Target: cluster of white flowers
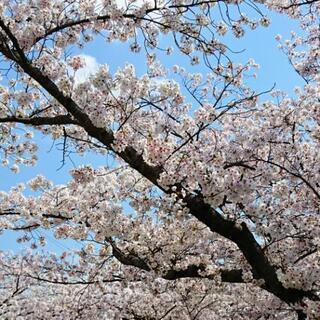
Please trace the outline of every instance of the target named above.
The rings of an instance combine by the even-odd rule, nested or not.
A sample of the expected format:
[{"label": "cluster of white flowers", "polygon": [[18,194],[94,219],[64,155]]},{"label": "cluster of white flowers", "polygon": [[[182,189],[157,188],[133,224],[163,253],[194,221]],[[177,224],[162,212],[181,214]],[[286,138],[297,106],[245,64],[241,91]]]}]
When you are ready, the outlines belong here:
[{"label": "cluster of white flowers", "polygon": [[[116,158],[114,168],[83,166],[71,170],[71,182],[56,187],[43,176],[36,176],[27,183],[29,196],[23,183],[0,195],[0,230],[19,230],[25,232],[17,241],[31,246],[26,256],[6,256],[0,252],[0,296],[4,296],[0,306],[0,316],[8,319],[63,318],[98,319],[143,318],[166,319],[295,319],[295,310],[301,310],[311,319],[319,319],[320,174],[319,169],[319,25],[315,22],[320,6],[297,1],[264,1],[269,7],[299,19],[305,32],[302,37],[293,32],[291,40],[280,45],[297,71],[306,81],[306,86],[295,88],[295,98],[274,90],[269,101],[261,102],[257,93],[246,85],[246,78],[255,77],[254,70],[259,67],[253,60],[240,64],[231,61],[222,37],[230,31],[239,39],[249,29],[270,25],[270,20],[258,10],[249,17],[242,12],[242,8],[254,8],[254,1],[223,0],[226,10],[218,10],[220,18],[207,13],[214,9],[215,1],[198,3],[186,0],[143,2],[133,0],[121,5],[115,1],[28,0],[15,3],[5,0],[0,5],[0,50],[6,64],[11,59],[7,77],[16,76],[0,88],[0,163],[18,174],[21,164],[32,165],[37,161],[35,140],[38,134],[49,135],[53,140],[63,139],[64,148],[71,148],[80,154],[93,151],[104,155],[110,151]],[[73,44],[81,48],[100,34],[108,41],[128,41],[133,52],[146,51],[146,73],[138,76],[134,64],[127,64],[112,74],[107,65],[102,65],[80,84],[74,80],[75,73],[86,65],[82,56],[65,56]],[[173,66],[175,80],[171,79],[153,49],[161,48],[161,34],[173,34],[177,49],[189,57],[191,65],[201,64],[204,55],[209,74],[191,73],[179,66]],[[50,229],[56,238],[81,241],[81,248],[61,255],[40,255],[37,248],[46,244],[44,229]],[[270,271],[275,272],[276,290],[243,247],[243,240],[238,234],[248,236]],[[290,289],[304,296],[285,306],[280,293]],[[214,216],[222,227],[211,226]],[[164,50],[168,55],[173,51],[170,47]],[[26,56],[22,58],[17,43]],[[228,235],[229,227],[236,233]]]}]

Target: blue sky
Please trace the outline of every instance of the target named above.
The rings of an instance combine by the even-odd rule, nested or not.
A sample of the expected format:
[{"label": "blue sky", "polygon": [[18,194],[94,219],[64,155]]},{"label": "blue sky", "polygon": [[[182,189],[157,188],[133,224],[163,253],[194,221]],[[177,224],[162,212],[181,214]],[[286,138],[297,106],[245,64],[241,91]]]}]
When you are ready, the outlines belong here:
[{"label": "blue sky", "polygon": [[[253,31],[248,31],[243,38],[237,39],[230,36],[226,37],[227,44],[235,51],[246,50],[243,52],[234,56],[234,60],[244,62],[252,57],[261,67],[258,71],[258,78],[253,82],[251,82],[255,89],[263,91],[271,88],[275,82],[277,88],[286,91],[291,94],[295,86],[304,84],[289,64],[286,56],[277,48],[276,35],[281,34],[284,39],[290,38],[290,30],[297,30],[297,22],[290,20],[284,16],[273,13],[270,16],[272,24],[267,28],[259,27]],[[39,136],[39,159],[38,164],[34,167],[25,167],[21,166],[21,170],[19,174],[13,174],[9,168],[0,167],[0,190],[8,190],[13,186],[20,182],[26,182],[37,174],[43,174],[57,184],[66,183],[69,178],[69,171],[73,166],[72,161],[67,161],[65,165],[58,170],[61,165],[62,154],[52,144],[52,140]],[[90,65],[93,69],[97,63],[107,63],[112,73],[127,62],[135,65],[138,74],[143,74],[146,70],[144,58],[144,52],[136,54],[130,52],[128,43],[113,42],[112,44],[106,43],[104,39],[100,38],[89,44],[81,53],[92,57]],[[175,64],[183,65],[192,72],[194,68],[188,64],[189,59],[177,52],[171,56],[161,55],[166,66],[171,67]],[[82,157],[73,156],[72,160],[77,165],[90,163],[96,166],[107,164],[107,159],[102,156],[98,156],[93,154]],[[15,242],[15,234],[6,231],[1,237],[0,246],[0,250],[11,250],[16,251],[20,249]],[[61,242],[54,239],[52,235],[48,239],[49,245],[46,249],[59,252],[72,246],[72,242]],[[73,49],[71,54],[80,54],[78,49]],[[168,42],[164,38],[163,41]]]}]

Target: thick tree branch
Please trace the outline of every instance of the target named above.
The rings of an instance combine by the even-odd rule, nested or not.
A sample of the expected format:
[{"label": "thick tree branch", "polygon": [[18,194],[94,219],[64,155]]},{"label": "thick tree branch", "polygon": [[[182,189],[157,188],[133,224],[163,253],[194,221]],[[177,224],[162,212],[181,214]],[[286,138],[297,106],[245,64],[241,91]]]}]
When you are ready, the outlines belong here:
[{"label": "thick tree branch", "polygon": [[46,125],[61,125],[74,124],[78,124],[78,122],[67,115],[57,115],[59,116],[49,117],[43,117],[25,118],[21,118],[13,116],[12,117],[0,118],[0,123],[21,123],[29,125],[37,126]]},{"label": "thick tree branch", "polygon": [[[176,280],[182,278],[205,278],[212,279],[217,275],[204,275],[203,273],[206,267],[206,266],[202,264],[200,265],[189,265],[186,269],[178,270],[171,269],[164,272],[161,277],[167,280]],[[147,263],[136,255],[131,253],[127,254],[121,251],[116,245],[113,241],[110,241],[113,250],[112,252],[114,257],[120,262],[125,265],[133,266],[145,271],[150,271],[152,270]],[[243,283],[244,281],[242,278],[242,269],[231,270],[221,269],[217,272],[220,274],[222,282],[239,283]]]},{"label": "thick tree branch", "polygon": [[114,136],[112,131],[94,126],[89,117],[71,98],[64,95],[52,80],[43,74],[39,69],[35,67],[28,60],[22,59],[17,62],[26,73],[35,80],[49,93],[63,106],[86,131],[91,137],[95,138],[119,156],[130,165],[130,166],[138,171],[152,182],[157,185],[157,181],[160,175],[161,168],[148,165],[143,159],[142,155],[131,147],[126,147],[124,151],[120,152],[115,152],[112,145],[114,141]]},{"label": "thick tree branch", "polygon": [[201,195],[199,196],[189,196],[186,200],[192,214],[206,225],[213,231],[230,240],[236,244],[241,251],[252,268],[254,278],[259,279],[263,279],[265,283],[263,288],[272,293],[282,300],[290,304],[300,301],[305,297],[306,297],[312,300],[319,300],[319,297],[311,292],[307,291],[289,288],[285,288],[278,279],[276,272],[276,268],[271,264],[258,243],[244,222],[239,226],[233,221],[226,220],[215,210],[205,203]]}]

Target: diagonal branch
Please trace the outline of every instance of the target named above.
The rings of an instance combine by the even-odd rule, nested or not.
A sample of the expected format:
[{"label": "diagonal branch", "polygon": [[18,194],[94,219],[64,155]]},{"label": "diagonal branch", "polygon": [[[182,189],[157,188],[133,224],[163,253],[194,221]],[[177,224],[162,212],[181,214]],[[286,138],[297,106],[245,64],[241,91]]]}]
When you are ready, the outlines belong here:
[{"label": "diagonal branch", "polygon": [[[147,16],[158,11],[159,12],[169,9],[188,9],[195,6],[199,6],[212,3],[216,1],[209,0],[204,1],[198,1],[191,4],[187,4],[177,5],[173,4],[166,6],[162,7],[158,7],[156,2],[154,8],[149,8],[145,10],[143,16],[132,13],[124,13],[120,16],[125,19],[130,19],[136,22],[141,21],[150,21]],[[42,40],[55,33],[64,31],[66,29],[74,27],[93,23],[92,22],[92,18],[83,18],[81,19],[73,20],[69,20],[48,30],[43,34],[35,39],[33,45]],[[107,14],[101,15],[94,17],[95,21],[104,22],[111,19],[111,16]],[[162,25],[159,21],[152,20],[152,22]]]},{"label": "diagonal branch", "polygon": [[57,115],[59,116],[49,117],[43,117],[25,118],[21,118],[13,116],[12,117],[0,118],[0,123],[21,123],[29,125],[37,126],[46,125],[61,125],[74,124],[78,124],[78,122],[70,117],[69,115]]},{"label": "diagonal branch", "polygon": [[[190,265],[186,268],[181,270],[175,270],[173,269],[167,270],[160,276],[164,279],[169,280],[175,280],[183,278],[205,278],[212,279],[217,275],[204,275],[203,273],[207,267],[203,264],[198,265]],[[122,252],[120,248],[115,245],[114,241],[108,240],[111,243],[113,256],[120,262],[125,265],[133,266],[142,270],[147,271],[152,271],[148,264],[142,259],[136,255],[132,253],[126,253]],[[225,269],[221,269],[217,272],[220,274],[222,282],[237,283],[243,283],[244,281],[242,277],[242,269],[229,270]]]},{"label": "diagonal branch", "polygon": [[260,246],[247,226],[244,222],[239,226],[235,223],[237,222],[228,220],[221,216],[216,210],[212,209],[210,205],[206,203],[201,195],[194,196],[189,194],[185,199],[185,201],[192,214],[207,226],[213,231],[235,243],[242,252],[252,269],[253,277],[257,279],[263,279],[264,283],[263,288],[272,293],[282,300],[289,304],[296,303],[306,297],[312,300],[319,300],[319,297],[311,292],[292,288],[285,288],[279,280],[277,276],[276,269],[270,262]]},{"label": "diagonal branch", "polygon": [[303,181],[307,186],[307,187],[311,189],[315,196],[319,199],[320,199],[320,194],[312,184],[305,178],[301,174],[297,173],[296,173],[282,165],[270,160],[265,160],[261,158],[255,158],[259,161],[266,163],[268,163],[279,168],[283,170],[289,174]]}]

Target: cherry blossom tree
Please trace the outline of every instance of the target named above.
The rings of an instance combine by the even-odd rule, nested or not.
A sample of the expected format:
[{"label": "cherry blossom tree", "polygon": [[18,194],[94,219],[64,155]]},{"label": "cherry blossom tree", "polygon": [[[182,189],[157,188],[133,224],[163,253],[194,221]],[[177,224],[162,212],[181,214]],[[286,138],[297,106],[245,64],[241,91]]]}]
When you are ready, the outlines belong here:
[{"label": "cherry blossom tree", "polygon": [[[320,319],[320,177],[319,162],[320,120],[319,59],[320,37],[319,24],[320,4],[319,0],[163,0],[145,1],[131,0],[121,3],[114,0],[2,0],[0,4],[0,42],[2,85],[0,89],[0,156],[3,165],[18,173],[20,166],[31,166],[37,163],[37,136],[42,135],[62,144],[63,162],[71,151],[81,155],[94,154],[114,159],[112,166],[95,168],[86,164],[71,171],[72,178],[66,185],[56,185],[41,175],[0,194],[0,231],[9,230],[23,232],[20,242],[33,241],[30,250],[24,254],[0,253],[0,319],[310,319]],[[287,41],[278,40],[291,65],[304,81],[304,85],[296,88],[294,97],[273,89],[258,93],[248,86],[247,79],[254,76],[256,64],[252,59],[242,65],[231,58],[231,50],[223,39],[226,33],[240,38],[245,32],[269,25],[268,10],[274,10],[299,21],[302,28]],[[134,65],[128,64],[112,74],[107,65],[101,65],[84,81],[76,81],[77,71],[85,66],[84,56],[68,54],[70,47],[83,47],[101,36],[109,43],[116,41],[128,42],[128,49],[146,54],[147,73],[138,77]],[[190,64],[204,64],[207,74],[194,73],[181,66],[172,66],[178,81],[172,78],[158,57],[160,52],[171,54],[173,50],[190,58]],[[49,231],[58,239],[73,239],[82,243],[81,248],[61,253],[43,254],[37,248],[44,245]],[[162,47],[163,38],[172,43],[172,47]]]}]

